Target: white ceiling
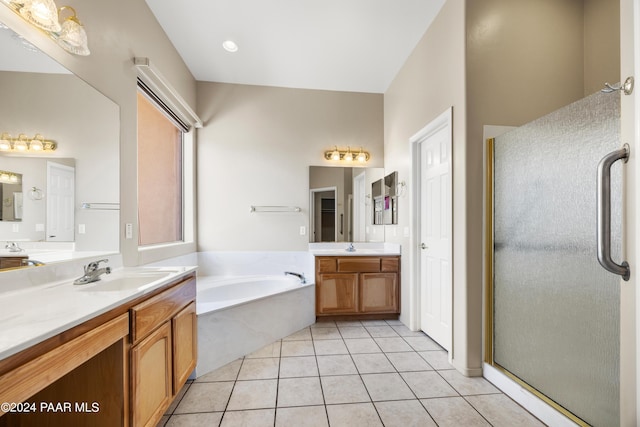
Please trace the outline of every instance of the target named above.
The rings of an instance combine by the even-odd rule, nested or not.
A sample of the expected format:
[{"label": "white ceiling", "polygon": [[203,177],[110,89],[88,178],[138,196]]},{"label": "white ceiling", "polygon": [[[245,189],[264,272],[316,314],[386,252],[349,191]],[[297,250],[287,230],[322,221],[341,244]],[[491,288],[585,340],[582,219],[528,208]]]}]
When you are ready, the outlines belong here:
[{"label": "white ceiling", "polygon": [[[145,0],[155,16],[197,80],[258,85],[345,91],[384,93],[446,0],[183,0],[179,1]],[[238,52],[231,54],[222,49],[222,41],[232,38],[239,46]]]}]

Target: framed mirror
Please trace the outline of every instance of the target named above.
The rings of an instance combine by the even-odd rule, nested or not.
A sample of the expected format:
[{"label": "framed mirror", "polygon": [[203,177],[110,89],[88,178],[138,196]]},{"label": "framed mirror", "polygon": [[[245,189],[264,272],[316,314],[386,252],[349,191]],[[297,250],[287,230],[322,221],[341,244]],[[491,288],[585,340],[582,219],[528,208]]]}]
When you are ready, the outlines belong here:
[{"label": "framed mirror", "polygon": [[384,168],[365,168],[310,166],[309,171],[310,224],[309,229],[310,242],[384,242],[384,226],[373,223],[373,208],[371,188],[372,183],[382,179],[384,175]]},{"label": "framed mirror", "polygon": [[[47,262],[56,261],[55,252],[63,251],[67,254],[60,259],[68,259],[68,252],[119,252],[119,140],[120,136],[119,107],[108,98],[31,45],[10,29],[0,23],[0,44],[3,54],[0,58],[0,92],[5,102],[0,103],[0,139],[16,140],[22,133],[29,140],[39,134],[57,144],[56,151],[5,150],[0,143],[0,169],[21,174],[22,218],[5,219],[5,212],[0,222],[0,251],[3,251],[7,242],[15,242],[24,249],[23,254],[48,252]],[[64,179],[65,195],[59,192],[52,183],[52,173],[59,184]],[[98,207],[84,210],[82,206]],[[7,197],[3,187],[3,200]],[[110,209],[99,209],[108,205]]]}]

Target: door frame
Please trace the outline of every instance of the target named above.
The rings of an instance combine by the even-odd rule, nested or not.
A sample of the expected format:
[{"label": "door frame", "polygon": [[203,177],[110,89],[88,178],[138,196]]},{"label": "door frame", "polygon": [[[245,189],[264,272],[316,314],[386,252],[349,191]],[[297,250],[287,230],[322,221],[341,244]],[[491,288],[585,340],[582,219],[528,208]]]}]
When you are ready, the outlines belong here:
[{"label": "door frame", "polygon": [[338,190],[336,186],[326,187],[310,189],[309,195],[310,197],[310,209],[309,213],[310,221],[310,233],[311,231],[310,240],[311,242],[315,242],[315,234],[316,230],[315,227],[316,223],[315,198],[316,193],[329,192],[331,191],[334,192],[335,201],[334,224],[335,222],[334,238],[334,242],[338,242],[338,199],[337,201],[338,194]]},{"label": "door frame", "polygon": [[[410,274],[410,329],[419,331],[421,323],[421,288],[420,284],[421,272],[420,258],[421,220],[420,211],[422,191],[420,181],[421,174],[420,149],[420,144],[443,129],[449,128],[449,148],[451,155],[451,177],[453,181],[453,129],[452,125],[453,107],[451,106],[434,119],[409,139],[411,158],[411,184],[410,213],[410,227],[411,227],[409,252],[411,269]],[[450,363],[453,359],[455,349],[453,335],[455,317],[453,299],[454,266],[453,251],[454,242],[453,235],[454,231],[452,226],[451,235],[451,270],[452,294],[450,311],[451,315],[451,346],[448,356]],[[454,207],[452,197],[452,216]],[[453,184],[450,189],[453,193]]]},{"label": "door frame", "polygon": [[631,268],[631,277],[628,282],[620,281],[621,285],[620,376],[620,417],[621,425],[636,425],[640,417],[640,317],[637,312],[640,305],[640,292],[636,291],[639,282],[637,273],[640,266],[640,223],[637,218],[640,207],[640,173],[637,160],[640,147],[640,121],[637,117],[640,104],[640,91],[637,81],[639,77],[637,73],[640,68],[640,0],[620,0],[620,7],[620,82],[624,81],[629,76],[634,76],[636,80],[636,88],[630,96],[621,95],[621,139],[630,145],[630,158],[625,166],[626,172],[624,187],[624,226],[626,230],[623,242],[625,254]]}]

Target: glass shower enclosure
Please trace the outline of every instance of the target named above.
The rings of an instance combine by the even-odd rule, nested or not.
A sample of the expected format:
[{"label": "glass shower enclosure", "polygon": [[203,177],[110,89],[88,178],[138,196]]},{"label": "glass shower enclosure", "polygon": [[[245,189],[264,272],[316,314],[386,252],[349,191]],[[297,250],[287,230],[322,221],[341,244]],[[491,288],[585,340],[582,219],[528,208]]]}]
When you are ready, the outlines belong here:
[{"label": "glass shower enclosure", "polygon": [[[620,277],[605,270],[598,262],[598,213],[597,176],[599,160],[620,147],[620,99],[618,94],[596,93],[487,142],[487,168],[489,172],[487,184],[487,323],[485,360],[581,425],[619,426]],[[617,161],[611,168],[611,259],[620,260],[622,244],[622,163]]]}]

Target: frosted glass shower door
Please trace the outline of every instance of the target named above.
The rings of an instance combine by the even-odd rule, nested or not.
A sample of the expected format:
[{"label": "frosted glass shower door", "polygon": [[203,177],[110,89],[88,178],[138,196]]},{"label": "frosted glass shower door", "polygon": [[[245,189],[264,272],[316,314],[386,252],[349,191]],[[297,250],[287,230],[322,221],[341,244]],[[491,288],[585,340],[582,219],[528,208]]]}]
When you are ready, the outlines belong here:
[{"label": "frosted glass shower door", "polygon": [[[622,146],[619,135],[619,95],[597,93],[503,135],[493,140],[493,329],[492,334],[493,364],[505,370],[584,422],[596,426],[619,426],[619,332],[620,278],[604,270],[596,259],[596,169],[601,158]],[[612,235],[613,259],[619,260],[622,243],[622,166],[618,164],[612,168]]]}]

